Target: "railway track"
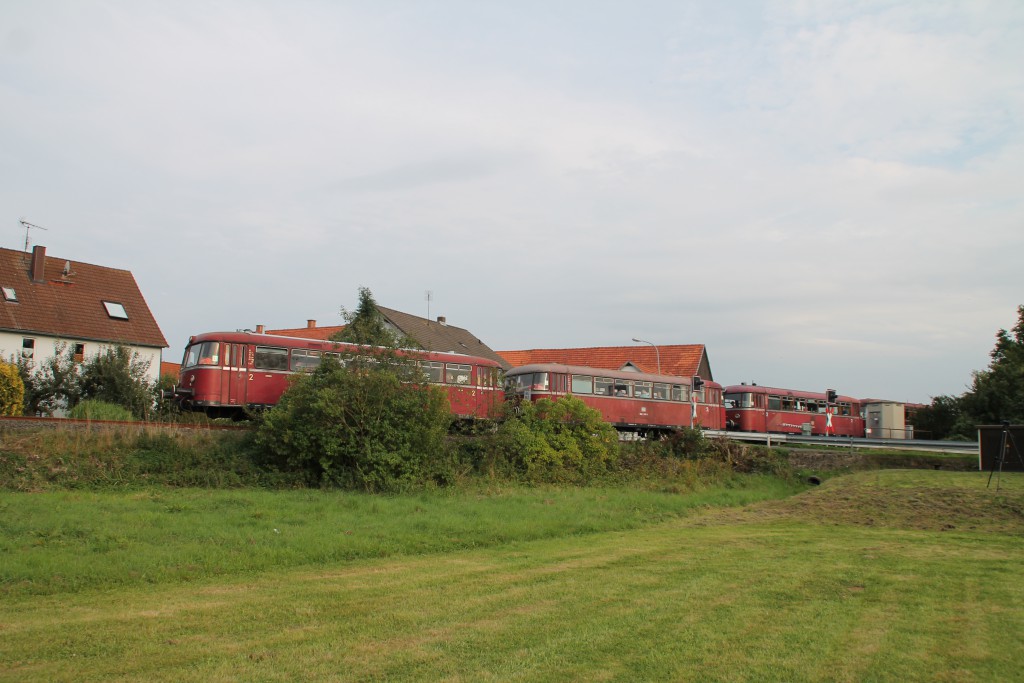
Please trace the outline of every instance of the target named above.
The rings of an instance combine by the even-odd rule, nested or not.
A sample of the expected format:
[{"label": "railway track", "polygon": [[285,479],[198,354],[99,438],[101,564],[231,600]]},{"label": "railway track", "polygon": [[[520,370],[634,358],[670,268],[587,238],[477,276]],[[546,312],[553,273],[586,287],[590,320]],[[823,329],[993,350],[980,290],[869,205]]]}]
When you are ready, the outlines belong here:
[{"label": "railway track", "polygon": [[212,431],[233,431],[250,429],[250,425],[195,424],[139,421],[94,420],[51,417],[5,416],[0,416],[0,430],[8,428],[13,429],[41,428],[46,429],[105,429],[114,428],[137,429],[197,430]]}]

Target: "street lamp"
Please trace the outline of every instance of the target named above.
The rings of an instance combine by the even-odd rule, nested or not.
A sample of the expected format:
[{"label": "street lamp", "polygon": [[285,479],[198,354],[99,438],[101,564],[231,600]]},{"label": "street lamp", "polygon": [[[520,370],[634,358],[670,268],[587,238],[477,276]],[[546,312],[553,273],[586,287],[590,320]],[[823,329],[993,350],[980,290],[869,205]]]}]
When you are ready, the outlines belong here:
[{"label": "street lamp", "polygon": [[644,340],[636,338],[632,338],[632,342],[650,344],[654,349],[656,353],[658,372],[659,376],[661,374],[660,353],[657,346],[651,342]]}]

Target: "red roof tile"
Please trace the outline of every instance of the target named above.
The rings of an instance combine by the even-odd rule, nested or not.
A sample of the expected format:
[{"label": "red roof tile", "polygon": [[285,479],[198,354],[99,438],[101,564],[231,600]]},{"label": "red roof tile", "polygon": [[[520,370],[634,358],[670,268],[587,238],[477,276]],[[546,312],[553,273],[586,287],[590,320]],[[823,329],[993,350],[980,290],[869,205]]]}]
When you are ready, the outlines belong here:
[{"label": "red roof tile", "polygon": [[513,367],[531,364],[554,363],[617,370],[630,363],[644,373],[658,373],[660,356],[661,374],[689,377],[698,374],[708,380],[713,380],[703,344],[689,345],[662,345],[655,348],[651,346],[630,346],[557,349],[540,349],[496,352]]},{"label": "red roof tile", "polygon": [[[0,297],[0,330],[67,338],[163,348],[168,346],[131,272],[48,256],[41,247],[36,247],[39,262],[43,267],[37,278],[32,277],[33,254],[0,248],[0,286],[14,290],[17,302]],[[112,317],[105,308],[104,301],[121,304],[128,319]],[[70,263],[70,273],[64,274],[66,263]]]},{"label": "red roof tile", "polygon": [[267,334],[317,340],[328,340],[330,337],[344,329],[344,326],[312,327],[308,327],[266,330]]}]

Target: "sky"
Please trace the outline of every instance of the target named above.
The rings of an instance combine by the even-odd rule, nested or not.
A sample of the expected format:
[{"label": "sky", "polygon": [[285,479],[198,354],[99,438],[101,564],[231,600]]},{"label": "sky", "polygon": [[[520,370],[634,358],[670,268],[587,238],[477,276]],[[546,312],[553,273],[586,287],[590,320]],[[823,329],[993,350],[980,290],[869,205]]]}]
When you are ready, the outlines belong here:
[{"label": "sky", "polygon": [[363,285],[381,305],[469,329],[494,350],[628,345],[637,337],[656,345],[705,343],[715,380],[918,402],[968,389],[972,371],[986,368],[997,329],[1013,327],[1024,294],[1024,4],[1018,0],[777,2],[552,0],[208,1],[8,0],[0,5],[0,247],[24,248],[22,219],[45,228],[28,234],[53,257],[131,270],[169,342],[163,359],[178,361],[189,336],[204,331],[342,324],[341,308],[355,309]]}]

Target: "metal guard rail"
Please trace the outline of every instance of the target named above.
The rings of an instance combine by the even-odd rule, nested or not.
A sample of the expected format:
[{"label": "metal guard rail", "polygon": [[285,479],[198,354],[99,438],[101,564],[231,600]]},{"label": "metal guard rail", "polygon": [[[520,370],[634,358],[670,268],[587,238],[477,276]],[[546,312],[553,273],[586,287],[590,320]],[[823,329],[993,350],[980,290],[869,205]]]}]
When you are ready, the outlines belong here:
[{"label": "metal guard rail", "polygon": [[709,437],[722,437],[733,440],[760,443],[768,445],[797,444],[839,447],[877,449],[883,448],[890,449],[928,451],[974,455],[980,455],[978,442],[917,440],[909,439],[886,439],[840,436],[807,436],[795,434],[785,434],[708,430],[703,433]]}]

